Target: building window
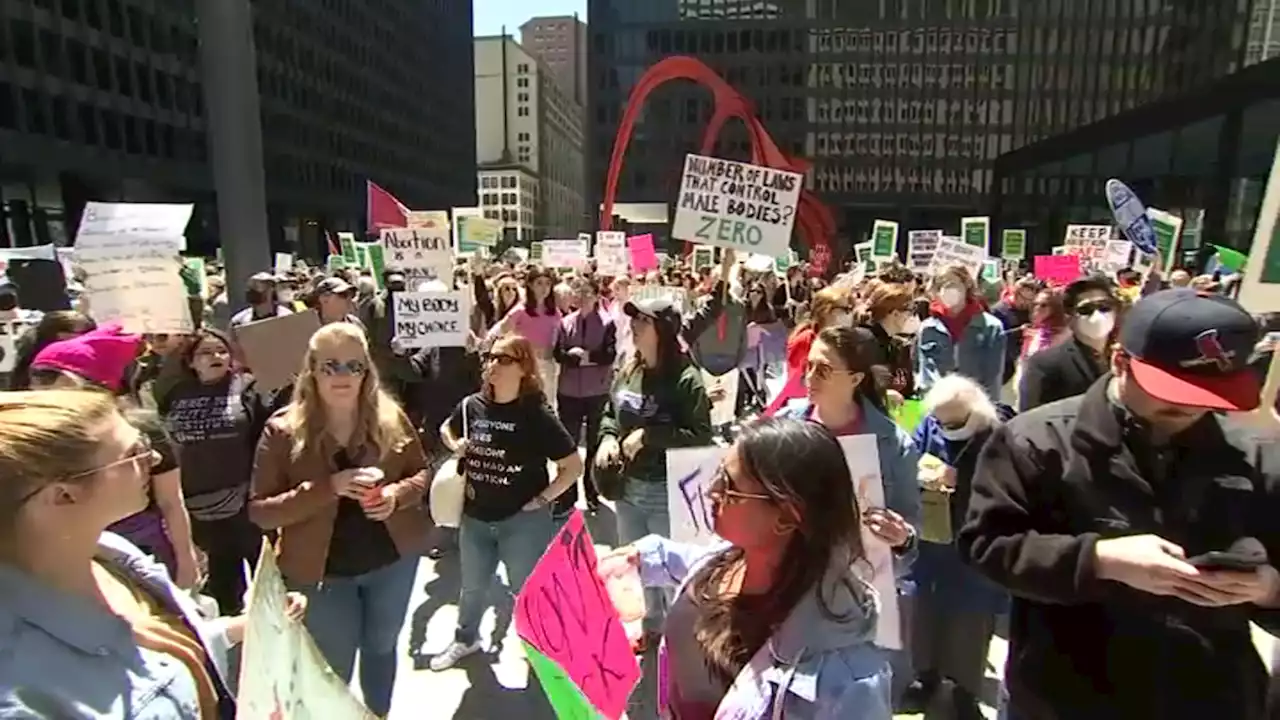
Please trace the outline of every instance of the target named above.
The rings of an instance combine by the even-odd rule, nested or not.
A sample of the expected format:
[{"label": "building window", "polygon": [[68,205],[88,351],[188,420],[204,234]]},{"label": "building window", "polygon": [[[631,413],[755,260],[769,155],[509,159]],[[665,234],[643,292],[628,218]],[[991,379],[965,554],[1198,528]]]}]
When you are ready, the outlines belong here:
[{"label": "building window", "polygon": [[517,109],[517,115],[520,117],[527,117],[529,113],[528,112],[528,108],[524,106],[519,106]]},{"label": "building window", "polygon": [[529,70],[529,65],[524,63],[517,64],[517,74],[522,75],[528,74]]},{"label": "building window", "polygon": [[515,188],[517,186],[515,177],[507,175],[508,176],[502,176],[501,181],[501,187],[505,189],[511,188]]},{"label": "building window", "polygon": [[522,88],[528,88],[528,78],[517,78],[517,87]]}]

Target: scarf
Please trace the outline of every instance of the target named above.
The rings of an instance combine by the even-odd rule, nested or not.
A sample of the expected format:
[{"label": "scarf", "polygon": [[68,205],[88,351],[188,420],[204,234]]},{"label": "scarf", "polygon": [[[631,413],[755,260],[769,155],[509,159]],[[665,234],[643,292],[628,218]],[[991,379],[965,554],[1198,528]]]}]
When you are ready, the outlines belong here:
[{"label": "scarf", "polygon": [[938,299],[932,300],[930,304],[930,314],[941,321],[952,339],[953,344],[958,344],[961,340],[965,330],[973,319],[985,310],[983,303],[975,298],[970,298],[963,307],[957,310],[950,309]]}]

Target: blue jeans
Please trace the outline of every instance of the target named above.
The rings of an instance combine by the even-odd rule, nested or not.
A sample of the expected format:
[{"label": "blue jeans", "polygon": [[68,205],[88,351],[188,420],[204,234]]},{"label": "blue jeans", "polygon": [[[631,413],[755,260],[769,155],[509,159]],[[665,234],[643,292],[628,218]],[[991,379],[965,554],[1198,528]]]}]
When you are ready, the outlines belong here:
[{"label": "blue jeans", "polygon": [[[650,534],[655,534],[665,537],[670,537],[670,519],[668,505],[668,490],[665,482],[648,482],[628,480],[623,497],[616,503],[619,543],[623,545],[634,542]],[[646,632],[660,632],[668,608],[671,591],[660,588],[645,589],[646,609],[644,628]]]},{"label": "blue jeans", "polygon": [[375,571],[353,577],[327,577],[318,585],[291,587],[304,593],[308,599],[305,625],[321,653],[335,673],[346,683],[351,683],[357,649],[360,655],[360,685],[366,706],[376,715],[385,717],[389,713],[397,667],[397,642],[405,620],[418,565],[418,558],[410,555]]},{"label": "blue jeans", "polygon": [[480,624],[499,561],[505,565],[511,594],[517,594],[554,537],[556,530],[549,509],[532,511],[522,511],[502,521],[484,522],[462,514],[459,532],[459,545],[461,576],[458,625],[454,639],[466,645],[478,641]]}]

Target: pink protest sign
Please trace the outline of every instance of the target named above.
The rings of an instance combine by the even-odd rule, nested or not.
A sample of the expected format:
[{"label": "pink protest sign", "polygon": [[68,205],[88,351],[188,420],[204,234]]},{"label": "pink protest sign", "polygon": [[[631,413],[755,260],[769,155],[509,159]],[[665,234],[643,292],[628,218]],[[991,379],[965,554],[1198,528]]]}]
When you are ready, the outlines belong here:
[{"label": "pink protest sign", "polygon": [[628,238],[627,242],[631,269],[633,273],[643,273],[658,269],[659,265],[654,246],[652,233]]},{"label": "pink protest sign", "polygon": [[1050,256],[1035,256],[1034,261],[1034,273],[1037,278],[1054,285],[1066,285],[1081,277],[1080,257],[1075,255],[1052,255]]},{"label": "pink protest sign", "polygon": [[597,570],[597,558],[595,548],[580,511],[576,510],[552,542],[525,583],[516,600],[514,619],[519,637],[560,667],[595,708],[607,718],[616,719],[625,713],[629,695],[640,678],[640,670],[618,613]]}]

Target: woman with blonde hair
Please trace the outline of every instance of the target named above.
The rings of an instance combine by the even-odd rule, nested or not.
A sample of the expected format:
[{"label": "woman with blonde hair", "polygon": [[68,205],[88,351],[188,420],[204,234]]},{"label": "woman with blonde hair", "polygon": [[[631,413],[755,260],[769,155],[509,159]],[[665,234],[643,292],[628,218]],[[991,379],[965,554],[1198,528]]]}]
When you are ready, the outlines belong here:
[{"label": "woman with blonde hair", "polygon": [[[108,394],[81,390],[51,390],[43,392],[11,392],[0,395],[0,648],[0,717],[71,718],[87,717],[203,719],[235,717],[235,699],[227,684],[227,650],[243,638],[244,616],[206,621],[188,595],[174,586],[165,569],[124,539],[105,531],[109,525],[143,510],[149,504],[149,468],[159,460],[144,435],[125,420]],[[288,611],[295,619],[306,605],[295,597]]]},{"label": "woman with blonde hair", "polygon": [[[459,532],[461,579],[458,622],[454,641],[430,662],[432,671],[444,671],[480,649],[479,626],[499,561],[506,566],[510,592],[517,594],[556,532],[550,510],[558,497],[575,486],[584,469],[574,440],[548,406],[539,375],[534,347],[525,337],[505,334],[483,356],[484,371],[481,391],[465,398],[440,430],[444,442],[459,458],[459,471],[465,478],[466,494]],[[555,481],[549,478],[548,461],[558,465]]]},{"label": "woman with blonde hair", "polygon": [[263,529],[279,531],[277,550],[280,568],[291,588],[304,592],[309,600],[308,629],[327,662],[344,682],[351,682],[357,650],[360,656],[360,684],[367,707],[381,717],[389,713],[397,664],[396,648],[428,528],[420,507],[429,472],[423,448],[412,424],[380,385],[362,328],[348,322],[323,326],[312,337],[289,405],[269,419],[257,449],[250,496],[249,517]]},{"label": "woman with blonde hair", "polygon": [[845,286],[839,285],[822,289],[813,294],[809,308],[808,318],[796,326],[787,342],[787,355],[788,377],[800,377],[804,375],[811,345],[819,332],[828,327],[837,326],[851,326],[854,320],[853,293]]}]

